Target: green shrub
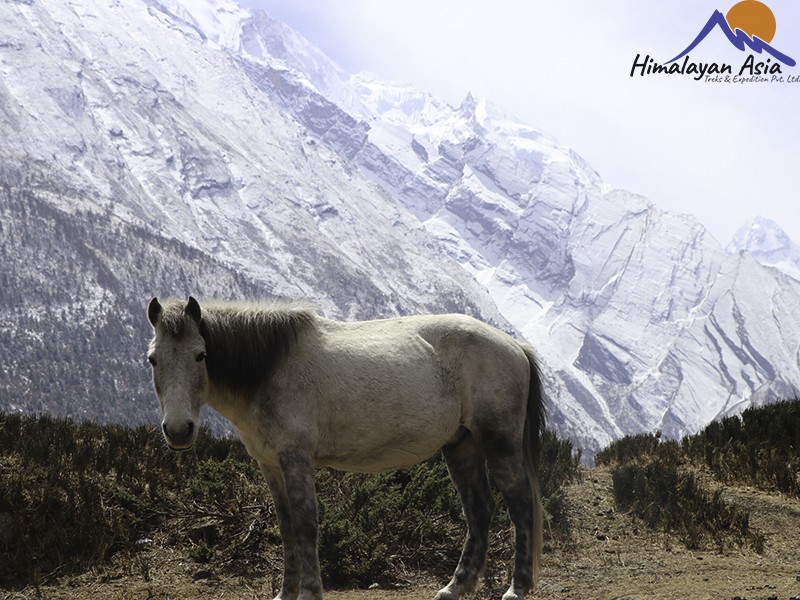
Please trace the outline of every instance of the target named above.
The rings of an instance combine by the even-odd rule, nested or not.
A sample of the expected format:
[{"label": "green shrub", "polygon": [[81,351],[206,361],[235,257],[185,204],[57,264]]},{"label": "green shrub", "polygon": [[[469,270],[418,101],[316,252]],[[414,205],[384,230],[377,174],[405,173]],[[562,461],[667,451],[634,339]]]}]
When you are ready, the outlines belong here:
[{"label": "green shrub", "polygon": [[701,432],[684,440],[683,447],[686,453],[692,460],[709,468],[715,476],[726,482],[739,482],[800,497],[800,401],[793,400],[745,410],[740,416],[729,417],[710,424]]},{"label": "green shrub", "polygon": [[[131,428],[79,423],[47,416],[0,415],[0,514],[9,514],[16,524],[13,532],[4,536],[9,542],[0,546],[0,586],[28,581],[37,573],[57,572],[68,574],[100,564],[121,550],[134,551],[136,540],[151,536],[163,520],[190,521],[197,511],[186,503],[191,499],[182,493],[191,487],[188,477],[207,474],[203,467],[209,461],[220,460],[224,469],[243,468],[249,460],[240,444],[227,440],[217,440],[204,430],[194,451],[178,454],[167,449],[159,433],[148,427]],[[263,500],[260,491],[245,481],[223,489],[209,509],[244,505],[245,488],[250,485],[248,504]]]},{"label": "green shrub", "polygon": [[615,501],[621,510],[629,511],[644,520],[648,527],[677,534],[689,549],[705,548],[714,545],[722,549],[729,540],[739,545],[749,543],[758,551],[763,551],[763,537],[749,529],[749,512],[723,501],[721,491],[710,492],[698,482],[693,473],[679,469],[676,464],[657,458],[647,463],[629,463],[621,466],[613,472],[613,485]]},{"label": "green shrub", "polygon": [[[324,581],[330,586],[389,582],[394,574],[405,570],[424,571],[443,577],[449,576],[456,564],[461,551],[461,541],[466,532],[460,499],[448,475],[443,458],[439,455],[423,463],[387,474],[363,475],[323,470],[317,475],[321,519],[320,532],[320,554]],[[578,477],[580,454],[573,451],[571,443],[560,439],[547,430],[541,439],[540,478],[544,507],[551,530],[564,534],[568,531],[566,501],[561,488]],[[501,532],[490,551],[490,566],[508,559],[513,555],[513,535],[507,513],[499,493],[492,487],[498,509],[495,515],[493,530]]]},{"label": "green shrub", "polygon": [[660,442],[660,434],[644,433],[624,437],[611,443],[608,447],[599,452],[596,457],[596,464],[601,465],[610,465],[616,463],[622,464],[637,460],[644,460],[656,455]]},{"label": "green shrub", "polygon": [[[268,499],[267,488],[255,464],[238,441],[214,437],[202,430],[192,451],[177,453],[168,450],[159,432],[150,427],[102,426],[49,417],[0,414],[0,514],[10,515],[15,530],[2,536],[0,544],[0,587],[25,584],[42,574],[68,574],[99,566],[119,552],[136,552],[138,539],[158,537],[161,543],[177,546],[196,562],[212,562],[240,575],[273,573],[274,565],[281,563],[280,538]],[[399,573],[419,570],[446,577],[456,565],[465,528],[459,499],[440,455],[418,465],[388,474],[366,475],[319,470],[317,483],[320,517],[320,554],[325,586],[358,585],[392,581]],[[543,438],[540,480],[545,493],[544,504],[553,524],[567,518],[560,487],[577,475],[579,458],[570,445],[548,432]],[[499,496],[495,530],[502,530],[491,555],[505,561],[513,551],[513,535]]]},{"label": "green shrub", "polygon": [[189,557],[197,563],[210,563],[214,555],[214,550],[207,545],[206,543],[201,541],[188,551]]},{"label": "green shrub", "polygon": [[390,473],[377,475],[363,475],[324,470],[318,474],[321,514],[320,551],[324,576],[330,585],[387,583],[395,573],[410,570],[423,570],[441,576],[448,574],[455,567],[461,548],[461,539],[465,532],[460,499],[450,479],[443,459],[438,455],[424,463]]},{"label": "green shrub", "polygon": [[186,481],[182,490],[182,495],[192,501],[218,510],[235,512],[241,509],[244,500],[241,496],[241,491],[247,489],[247,482],[255,480],[261,476],[251,459],[244,460],[229,457],[222,460],[211,458],[207,458],[198,463],[192,471],[186,474]]},{"label": "green shrub", "polygon": [[575,451],[571,441],[559,438],[553,431],[545,430],[540,440],[539,473],[539,483],[541,488],[542,496],[546,498],[554,494],[558,494],[562,487],[576,480],[580,472],[579,468],[581,457],[580,451]]},{"label": "green shrub", "polygon": [[[699,482],[692,469],[698,455],[709,455],[717,458],[727,452],[726,448],[745,438],[740,418],[732,417],[708,426],[702,434],[686,440],[681,444],[673,440],[661,441],[658,435],[644,434],[626,437],[613,443],[598,455],[597,463],[611,466],[615,501],[621,510],[631,512],[643,520],[648,527],[676,534],[690,550],[715,545],[720,548],[729,543],[740,545],[749,544],[758,552],[763,552],[764,535],[749,528],[749,512],[723,500],[722,491],[713,492]],[[764,467],[763,460],[757,459],[753,464]]]}]

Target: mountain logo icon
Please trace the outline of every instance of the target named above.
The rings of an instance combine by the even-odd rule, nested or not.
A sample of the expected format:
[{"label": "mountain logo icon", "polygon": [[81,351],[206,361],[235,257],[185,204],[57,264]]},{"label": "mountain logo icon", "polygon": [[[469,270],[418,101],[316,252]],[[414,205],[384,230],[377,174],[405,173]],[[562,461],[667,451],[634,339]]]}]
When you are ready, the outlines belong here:
[{"label": "mountain logo icon", "polygon": [[750,50],[760,54],[764,52],[788,66],[793,67],[797,61],[770,45],[777,28],[777,22],[773,13],[767,5],[757,0],[742,0],[736,4],[724,15],[716,9],[697,36],[686,49],[664,64],[671,63],[685,56],[696,47],[717,27],[722,31],[734,47],[741,51]]}]

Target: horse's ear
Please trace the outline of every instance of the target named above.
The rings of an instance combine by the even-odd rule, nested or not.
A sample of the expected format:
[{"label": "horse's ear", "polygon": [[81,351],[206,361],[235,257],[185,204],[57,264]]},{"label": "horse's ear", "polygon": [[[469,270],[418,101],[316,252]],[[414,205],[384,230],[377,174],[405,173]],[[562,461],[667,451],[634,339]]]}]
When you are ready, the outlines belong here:
[{"label": "horse's ear", "polygon": [[147,311],[149,320],[151,325],[155,327],[162,312],[162,306],[158,301],[156,296],[149,302]]},{"label": "horse's ear", "polygon": [[190,316],[195,322],[199,324],[201,320],[201,309],[199,304],[196,299],[190,296],[188,300],[187,304],[184,310],[184,314]]}]

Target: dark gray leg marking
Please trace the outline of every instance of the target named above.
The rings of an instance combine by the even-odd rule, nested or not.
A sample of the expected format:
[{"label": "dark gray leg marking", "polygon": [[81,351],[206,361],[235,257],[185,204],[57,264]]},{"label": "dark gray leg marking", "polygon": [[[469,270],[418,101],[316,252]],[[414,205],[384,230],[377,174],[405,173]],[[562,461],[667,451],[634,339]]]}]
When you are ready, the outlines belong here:
[{"label": "dark gray leg marking", "polygon": [[515,565],[510,589],[503,595],[503,600],[521,600],[530,591],[533,582],[534,502],[532,484],[529,480],[521,451],[509,453],[507,452],[493,453],[485,449],[491,477],[499,489],[508,507],[510,517],[515,528]]},{"label": "dark gray leg marking", "polygon": [[274,470],[264,465],[259,465],[266,480],[269,489],[272,496],[283,546],[284,560],[284,570],[281,590],[275,600],[296,600],[300,585],[300,566],[296,541],[293,534],[291,508],[282,476],[279,470]]},{"label": "dark gray leg marking", "polygon": [[468,528],[460,559],[452,579],[447,586],[437,593],[435,600],[454,600],[464,593],[474,591],[485,566],[488,547],[488,535],[495,508],[487,477],[485,460],[471,435],[468,434],[455,444],[442,449],[448,468],[449,474],[461,497]]},{"label": "dark gray leg marking", "polygon": [[313,464],[307,453],[300,451],[280,452],[279,461],[290,509],[292,537],[295,543],[299,565],[299,589],[298,600],[322,600],[322,587],[317,546],[318,540],[318,511],[315,493],[315,477]]}]

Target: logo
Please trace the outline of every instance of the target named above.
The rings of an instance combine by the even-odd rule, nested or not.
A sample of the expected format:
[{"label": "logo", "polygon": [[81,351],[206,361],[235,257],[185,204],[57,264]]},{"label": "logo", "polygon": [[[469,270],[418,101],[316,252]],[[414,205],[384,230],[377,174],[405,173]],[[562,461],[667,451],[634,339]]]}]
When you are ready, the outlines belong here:
[{"label": "logo", "polygon": [[745,0],[733,6],[724,17],[720,10],[715,10],[711,17],[695,39],[685,50],[665,64],[669,64],[685,56],[697,46],[717,27],[722,31],[734,47],[741,51],[748,48],[760,54],[764,51],[788,66],[795,66],[795,60],[769,45],[776,33],[777,25],[773,12],[764,4],[756,0]]},{"label": "logo", "polygon": [[[648,55],[643,60],[638,53],[630,70],[630,77],[658,74],[677,75],[691,75],[696,80],[719,83],[778,82],[800,83],[800,76],[784,77],[783,68],[796,66],[796,61],[771,44],[777,30],[777,21],[771,9],[760,0],[743,0],[735,4],[724,16],[721,11],[715,10],[693,41],[683,51],[661,65]],[[725,63],[692,61],[689,53],[693,51],[710,35],[718,32],[723,35],[735,49],[748,54],[735,76],[733,66]],[[757,61],[755,54],[761,55]]]}]

